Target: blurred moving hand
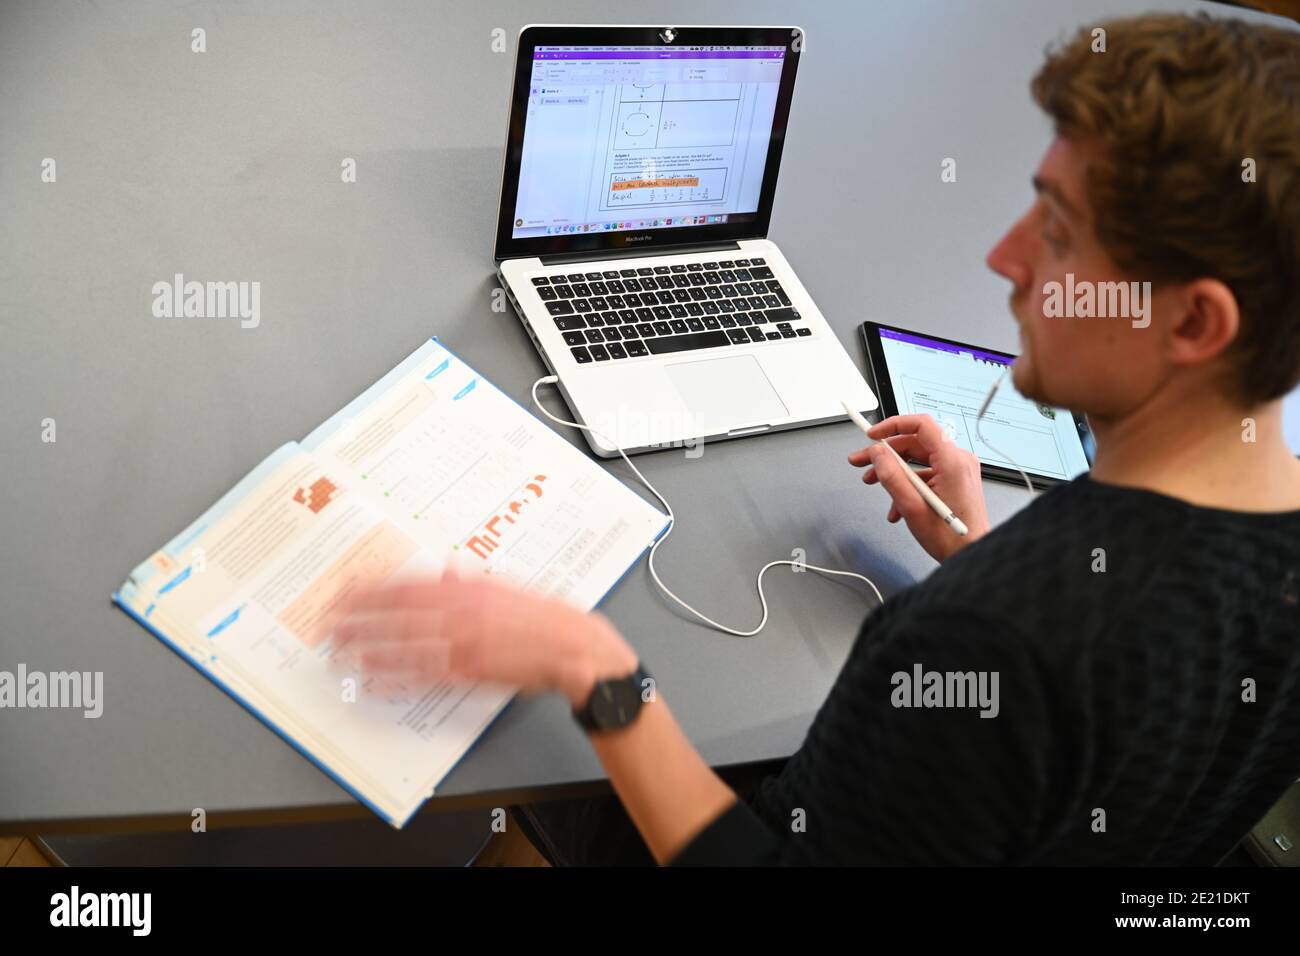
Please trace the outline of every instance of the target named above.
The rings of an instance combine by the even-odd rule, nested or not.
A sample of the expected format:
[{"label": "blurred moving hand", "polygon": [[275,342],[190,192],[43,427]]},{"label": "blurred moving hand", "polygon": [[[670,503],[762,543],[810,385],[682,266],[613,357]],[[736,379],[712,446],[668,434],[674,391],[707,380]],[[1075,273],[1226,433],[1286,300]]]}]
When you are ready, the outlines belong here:
[{"label": "blurred moving hand", "polygon": [[596,681],[625,676],[635,670],[638,657],[612,625],[599,613],[582,611],[573,605],[482,576],[463,577],[450,567],[443,574],[398,578],[367,586],[351,597],[334,620],[335,638],[364,672],[426,682],[445,678],[504,683],[528,692],[561,692],[575,708],[585,705]]}]

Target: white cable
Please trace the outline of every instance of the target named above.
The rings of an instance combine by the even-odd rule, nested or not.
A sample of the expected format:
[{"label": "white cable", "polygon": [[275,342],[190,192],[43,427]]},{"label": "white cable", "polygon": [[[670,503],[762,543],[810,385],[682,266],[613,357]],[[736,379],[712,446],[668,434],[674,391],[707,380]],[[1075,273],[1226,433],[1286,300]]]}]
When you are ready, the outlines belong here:
[{"label": "white cable", "polygon": [[762,630],[768,620],[769,610],[762,584],[763,575],[771,568],[780,565],[800,567],[826,574],[858,578],[867,584],[880,602],[884,603],[882,595],[872,581],[863,575],[852,572],[825,568],[791,560],[770,561],[757,574],[756,585],[762,608],[762,618],[756,627],[748,631],[736,630],[713,620],[684,601],[663,583],[654,566],[655,553],[675,528],[675,516],[668,502],[631,461],[622,448],[591,427],[555,417],[542,404],[536,391],[541,384],[555,384],[558,380],[558,376],[546,376],[536,381],[531,388],[532,401],[542,413],[556,423],[590,432],[608,445],[615,448],[638,478],[661,502],[669,519],[668,530],[651,545],[648,560],[648,567],[655,584],[671,599],[705,623],[723,632],[742,637],[754,636]]},{"label": "white cable", "polygon": [[976,422],[976,433],[981,442],[998,456],[1008,461],[1023,479],[1031,495],[1036,493],[1032,483],[1027,475],[1013,459],[993,446],[982,435],[981,426],[982,420],[999,388],[1010,370],[1011,366],[1007,365],[990,390],[983,403],[977,415]]}]

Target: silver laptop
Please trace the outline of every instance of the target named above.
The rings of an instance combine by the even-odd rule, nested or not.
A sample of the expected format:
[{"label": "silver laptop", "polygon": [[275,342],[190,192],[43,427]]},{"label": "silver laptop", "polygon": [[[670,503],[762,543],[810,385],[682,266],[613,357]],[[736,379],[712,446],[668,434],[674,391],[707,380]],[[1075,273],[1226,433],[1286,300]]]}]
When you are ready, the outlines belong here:
[{"label": "silver laptop", "polygon": [[601,435],[583,434],[601,457],[751,435],[845,419],[841,398],[865,413],[877,409],[877,399],[776,245],[766,239],[802,40],[800,29],[788,27],[527,26],[519,36],[495,250],[501,284],[574,414]]}]

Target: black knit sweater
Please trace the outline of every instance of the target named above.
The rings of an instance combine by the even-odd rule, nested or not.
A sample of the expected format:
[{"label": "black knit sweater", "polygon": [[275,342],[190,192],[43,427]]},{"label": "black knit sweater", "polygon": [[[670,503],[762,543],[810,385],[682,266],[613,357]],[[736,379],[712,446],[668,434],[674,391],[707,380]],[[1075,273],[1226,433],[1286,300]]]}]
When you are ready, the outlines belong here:
[{"label": "black knit sweater", "polygon": [[[1256,514],[1201,508],[1159,494],[1101,484],[1085,476],[1051,492],[870,615],[802,746],[783,769],[702,832],[673,863],[1052,864],[1214,864],[1232,849],[1300,773],[1300,513]],[[926,673],[984,673],[985,706],[894,706],[926,700],[961,703],[955,691],[979,684],[945,680],[940,694]],[[921,689],[909,688],[897,674],[919,675]],[[992,672],[997,672],[996,717],[992,713]]]}]

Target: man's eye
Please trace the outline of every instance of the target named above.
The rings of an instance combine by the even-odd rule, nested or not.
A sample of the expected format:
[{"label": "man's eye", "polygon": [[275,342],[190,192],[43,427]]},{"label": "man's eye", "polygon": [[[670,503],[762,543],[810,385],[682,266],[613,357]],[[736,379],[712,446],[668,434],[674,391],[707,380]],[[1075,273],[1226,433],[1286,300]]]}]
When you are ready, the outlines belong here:
[{"label": "man's eye", "polygon": [[1055,237],[1044,230],[1040,232],[1040,237],[1052,248],[1055,253],[1060,254],[1065,251],[1067,244],[1066,239]]}]

